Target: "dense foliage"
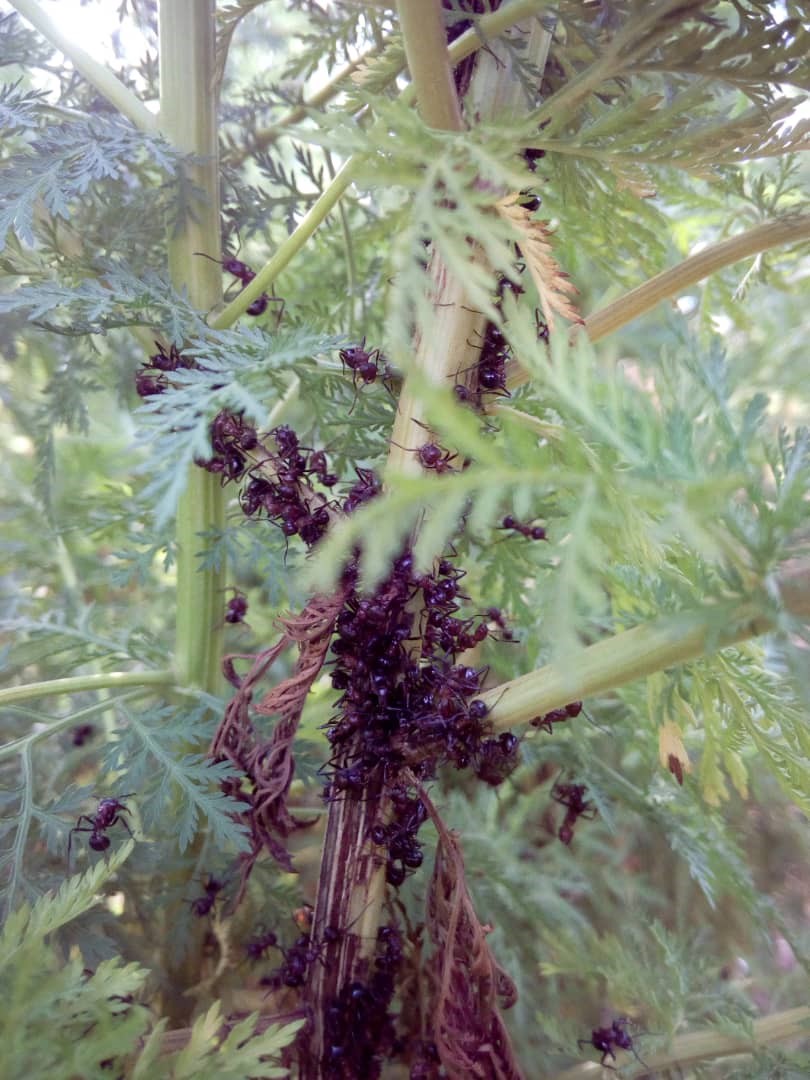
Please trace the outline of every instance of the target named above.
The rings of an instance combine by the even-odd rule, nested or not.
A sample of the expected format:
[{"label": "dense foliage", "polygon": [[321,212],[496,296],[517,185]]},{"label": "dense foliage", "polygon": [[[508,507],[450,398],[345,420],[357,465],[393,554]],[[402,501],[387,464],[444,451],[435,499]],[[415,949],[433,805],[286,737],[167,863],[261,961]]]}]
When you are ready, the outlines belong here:
[{"label": "dense foliage", "polygon": [[0,793],[4,1075],[64,1077],[449,1076],[588,1076],[585,1058],[634,1075],[678,1067],[682,1076],[807,1076],[807,884],[810,742],[807,377],[802,329],[810,216],[806,211],[810,13],[802,2],[634,0],[486,3],[262,3],[122,2],[111,55],[98,65],[30,0],[0,6],[2,156],[0,208],[3,575]]}]

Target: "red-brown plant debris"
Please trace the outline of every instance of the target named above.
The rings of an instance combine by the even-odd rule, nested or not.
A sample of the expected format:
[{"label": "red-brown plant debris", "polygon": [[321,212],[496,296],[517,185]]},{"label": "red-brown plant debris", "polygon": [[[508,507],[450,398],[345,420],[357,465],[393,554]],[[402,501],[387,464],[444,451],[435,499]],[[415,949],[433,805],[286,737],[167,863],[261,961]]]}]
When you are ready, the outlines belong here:
[{"label": "red-brown plant debris", "polygon": [[471,1077],[481,1077],[487,1080],[520,1080],[522,1074],[514,1055],[499,1009],[512,1007],[518,997],[515,985],[507,974],[497,963],[487,943],[486,935],[491,928],[478,920],[466,885],[463,855],[456,836],[446,827],[426,794],[421,790],[420,796],[440,836],[427,901],[427,926],[435,949],[429,961],[433,999],[432,1009],[433,1037],[442,1063],[449,1077],[467,1080]]},{"label": "red-brown plant debris", "polygon": [[[292,870],[291,858],[283,842],[292,831],[313,823],[294,818],[286,803],[295,768],[292,747],[307,695],[323,665],[333,632],[335,620],[345,601],[344,591],[338,590],[334,595],[314,597],[299,615],[279,620],[284,634],[273,646],[255,656],[250,671],[242,678],[235,673],[233,656],[226,657],[223,665],[226,676],[236,687],[236,693],[228,705],[211,745],[210,754],[214,759],[230,761],[248,780],[247,789],[238,781],[228,783],[228,793],[246,804],[242,819],[250,831],[250,851],[242,856],[241,883],[234,905],[238,905],[255,862],[264,848],[286,870]],[[254,713],[268,716],[277,714],[279,718],[269,738],[258,738],[251,716],[251,707],[256,686],[279,655],[292,643],[298,645],[299,653],[293,674],[270,690],[253,708]]]}]

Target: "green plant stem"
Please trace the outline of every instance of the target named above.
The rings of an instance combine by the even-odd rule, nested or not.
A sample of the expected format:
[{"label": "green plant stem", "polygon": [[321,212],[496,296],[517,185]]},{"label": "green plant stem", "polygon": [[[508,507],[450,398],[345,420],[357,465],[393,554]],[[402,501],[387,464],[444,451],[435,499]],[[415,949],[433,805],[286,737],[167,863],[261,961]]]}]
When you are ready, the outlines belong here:
[{"label": "green plant stem", "polygon": [[[664,300],[676,296],[684,290],[716,272],[741,260],[778,246],[804,241],[810,237],[810,214],[787,214],[731,238],[712,245],[648,280],[586,318],[583,330],[594,343],[651,310]],[[507,383],[510,390],[529,382],[530,374],[516,361],[511,361],[507,368]],[[580,331],[575,327],[572,331],[572,338]]]},{"label": "green plant stem", "polygon": [[171,687],[175,682],[175,673],[170,670],[154,670],[156,671],[112,672],[77,676],[21,685],[0,690],[0,707],[11,705],[38,698],[58,695],[127,687]]},{"label": "green plant stem", "polygon": [[[752,1024],[752,1036],[750,1040],[711,1029],[687,1033],[676,1037],[667,1051],[651,1054],[644,1052],[645,1069],[628,1054],[620,1054],[619,1066],[622,1077],[641,1076],[668,1069],[677,1069],[714,1059],[752,1053],[760,1046],[807,1036],[810,1023],[810,1008],[798,1007],[755,1020]],[[555,1080],[592,1080],[609,1074],[597,1062],[586,1062],[555,1074]]]},{"label": "green plant stem", "polygon": [[[220,255],[219,184],[216,113],[218,103],[210,91],[214,69],[215,6],[213,0],[164,0],[160,8],[161,131],[181,150],[196,156],[190,179],[204,195],[185,219],[181,231],[172,235],[168,244],[169,267],[173,285],[179,290],[186,288],[192,303],[200,310],[210,310],[221,301],[221,271],[215,262],[194,255],[202,251],[216,261]],[[192,465],[178,510],[176,532],[178,549],[177,578],[176,663],[179,683],[217,693],[223,687],[220,665],[223,648],[222,614],[226,567],[199,572],[197,565],[198,554],[203,545],[201,535],[224,528],[224,494],[216,476]]]},{"label": "green plant stem", "polygon": [[810,237],[810,214],[789,214],[712,245],[648,280],[604,308],[588,316],[585,322],[585,331],[592,342],[596,342],[650,310],[663,300],[674,296],[719,270],[736,262],[774,247],[803,241]]},{"label": "green plant stem", "polygon": [[254,279],[211,321],[214,329],[225,329],[231,326],[245,311],[248,306],[264,292],[307,242],[334,207],[351,184],[361,162],[356,154],[342,166],[293,232],[279,247],[274,255],[256,275]]},{"label": "green plant stem", "polygon": [[[215,0],[162,0],[159,13],[161,130],[177,148],[194,156],[195,164],[189,167],[189,179],[202,195],[168,243],[168,263],[173,286],[187,290],[192,305],[206,312],[222,302],[222,273],[216,261],[220,255],[220,204],[217,114],[217,96],[215,92]],[[202,535],[223,530],[225,522],[224,493],[217,477],[192,465],[178,509],[176,527],[177,551],[177,607],[175,661],[180,684],[216,694],[225,687],[220,665],[224,639],[224,593],[227,567],[223,559],[218,568],[198,569],[198,555],[204,544]],[[194,937],[182,956],[167,949],[165,1011],[175,1027],[188,1023],[194,1008],[194,998],[185,992],[201,981],[203,929],[194,927]],[[167,874],[167,885],[176,899],[164,911],[163,932],[169,939],[175,922],[184,916],[183,897],[194,868],[188,861]],[[199,854],[206,839],[199,831],[190,854]],[[212,258],[200,258],[196,253],[203,252]]]},{"label": "green plant stem", "polygon": [[96,60],[59,28],[50,16],[33,0],[12,0],[13,7],[52,44],[61,51],[83,77],[103,96],[140,129],[146,132],[156,132],[158,128],[158,119],[129,88],[125,85],[103,64]]},{"label": "green plant stem", "polygon": [[[643,677],[692,660],[727,646],[774,630],[774,620],[746,605],[723,610],[716,606],[678,616],[659,619],[617,634],[584,649],[571,660],[571,667],[551,664],[501,685],[481,696],[491,709],[491,718],[496,729],[512,728],[575,700],[586,699],[618,688]],[[810,568],[804,566],[776,578],[784,609],[796,618],[807,618],[810,614]]]},{"label": "green plant stem", "polygon": [[453,72],[449,60],[441,9],[433,0],[399,0],[397,6],[408,66],[421,117],[427,125],[441,130],[460,131],[464,129],[464,123],[453,79]]},{"label": "green plant stem", "polygon": [[285,114],[274,124],[258,132],[249,145],[226,151],[224,157],[228,164],[235,167],[242,164],[247,158],[265,149],[287,132],[291,126],[306,118],[310,111],[322,108],[326,104],[342,90],[346,81],[356,72],[383,50],[375,45],[344,67],[317,91],[299,105],[294,107]]},{"label": "green plant stem", "polygon": [[[346,161],[291,235],[281,244],[276,252],[255,277],[211,322],[213,329],[229,328],[271,284],[301,250],[349,187],[364,163],[364,155],[355,154]],[[488,38],[493,38],[517,22],[545,9],[546,5],[535,0],[513,0],[513,2],[479,20],[476,29],[468,31],[444,51],[442,66],[454,65],[481,48]],[[400,100],[408,102],[414,99],[417,89],[413,83],[401,93]],[[423,95],[431,111],[439,108],[438,101],[433,101],[426,91]],[[431,54],[438,58],[438,49],[433,49]]]}]

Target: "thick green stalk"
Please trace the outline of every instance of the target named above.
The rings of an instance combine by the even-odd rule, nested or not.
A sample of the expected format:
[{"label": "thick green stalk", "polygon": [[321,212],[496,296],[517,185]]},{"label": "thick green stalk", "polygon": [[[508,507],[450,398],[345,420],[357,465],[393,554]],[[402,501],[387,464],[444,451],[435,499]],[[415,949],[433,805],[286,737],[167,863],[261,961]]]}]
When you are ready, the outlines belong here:
[{"label": "thick green stalk", "polygon": [[[182,230],[169,238],[169,269],[174,286],[187,291],[192,303],[202,311],[210,310],[221,301],[221,271],[216,263],[194,254],[200,251],[218,260],[220,254],[219,183],[216,115],[217,103],[210,89],[214,74],[215,0],[162,0],[160,14],[161,131],[180,150],[194,155],[200,163],[190,169],[190,180],[205,194],[184,221]],[[197,556],[204,544],[201,534],[224,527],[224,496],[217,477],[192,466],[178,511],[176,662],[178,683],[216,692],[222,688],[220,669],[223,635],[222,618],[225,569],[198,571]]]},{"label": "thick green stalk", "polygon": [[[716,607],[656,620],[617,634],[584,649],[571,660],[571,665],[551,664],[501,685],[481,697],[491,707],[491,717],[496,728],[506,729],[522,724],[573,701],[605,693],[657,672],[693,660],[727,646],[774,630],[773,620],[748,606],[722,610]],[[780,575],[775,581],[784,609],[796,618],[807,619],[810,615],[810,568],[803,566]]]},{"label": "thick green stalk", "polygon": [[[222,301],[221,270],[215,261],[220,257],[220,210],[216,96],[213,91],[215,63],[215,0],[162,0],[160,7],[161,130],[180,150],[194,155],[198,163],[189,169],[191,181],[203,194],[184,219],[182,228],[168,239],[168,263],[174,287],[186,290],[193,305],[206,312]],[[179,506],[176,529],[177,548],[177,606],[175,659],[178,683],[216,693],[224,687],[221,672],[225,567],[200,571],[197,557],[205,542],[201,535],[224,527],[224,495],[217,477],[192,465]],[[168,988],[163,1008],[175,1026],[188,1022],[194,1007],[194,997],[187,992],[201,980],[201,933],[197,933],[183,958],[167,961]],[[167,875],[175,894],[180,898],[188,885],[186,870]],[[174,920],[181,918],[182,900],[165,912],[164,933],[170,936]],[[200,258],[196,252],[204,253],[212,258]],[[197,847],[204,841],[198,834]]]},{"label": "thick green stalk", "polygon": [[[775,247],[805,241],[810,237],[810,214],[788,214],[711,245],[646,281],[586,318],[584,329],[592,343],[598,341],[656,307],[662,301],[676,296],[691,286],[724,268],[744,259]],[[514,360],[507,366],[507,386],[512,389],[529,382],[529,373]],[[573,328],[572,337],[579,333],[578,328]]]}]

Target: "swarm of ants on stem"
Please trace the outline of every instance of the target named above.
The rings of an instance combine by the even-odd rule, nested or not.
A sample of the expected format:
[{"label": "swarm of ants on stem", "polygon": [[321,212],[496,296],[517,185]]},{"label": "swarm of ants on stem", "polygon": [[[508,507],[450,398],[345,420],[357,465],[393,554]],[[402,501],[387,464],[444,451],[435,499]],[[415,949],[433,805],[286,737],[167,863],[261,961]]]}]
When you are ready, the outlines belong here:
[{"label": "swarm of ants on stem", "polygon": [[[367,842],[392,891],[423,865],[424,853],[419,833],[428,816],[422,784],[436,777],[440,768],[470,769],[483,783],[496,788],[519,766],[522,740],[510,732],[495,733],[482,693],[489,669],[464,662],[463,654],[488,639],[515,640],[502,611],[492,606],[479,615],[466,611],[465,574],[452,550],[427,572],[420,571],[408,546],[394,559],[388,576],[368,595],[360,587],[359,550],[354,551],[341,576],[332,622],[331,682],[340,695],[325,728],[332,755],[324,767],[326,801],[364,802],[373,789],[382,793],[386,812],[369,816]],[[382,485],[374,470],[357,466],[354,481],[337,496],[338,481],[323,450],[306,447],[288,425],[262,435],[240,415],[223,412],[211,424],[212,458],[199,464],[228,482],[240,483],[239,503],[246,517],[267,519],[288,538],[298,535],[308,549],[319,543],[334,516],[352,513],[381,494]],[[384,927],[366,975],[337,987],[322,1016],[326,1043],[320,1074],[329,1077],[378,1076],[382,1060],[396,1052],[399,1043],[390,1009],[402,949],[395,927]],[[278,949],[281,963],[261,980],[268,988],[298,990],[312,977],[313,965],[322,965],[341,931],[323,926],[317,938],[308,926],[291,944],[282,944],[275,930],[263,931],[244,945],[246,958],[255,962]],[[355,380],[367,384],[381,357],[363,345],[341,357]],[[454,456],[432,440],[415,449],[423,467],[440,473],[453,468]],[[566,807],[566,828],[590,812],[590,803],[575,804],[571,790],[556,792]],[[212,912],[218,895],[210,879],[191,908],[199,916]],[[502,525],[530,539],[542,539],[543,527],[506,518]],[[244,597],[236,591],[228,603],[226,620],[238,623],[245,615]],[[427,1038],[418,1065],[431,1076],[431,1038]],[[559,717],[549,713],[538,720],[549,732]],[[362,1031],[363,1039],[347,1039],[346,1030]],[[577,715],[577,702],[565,712],[567,720]],[[254,812],[248,796],[245,813]]]}]

